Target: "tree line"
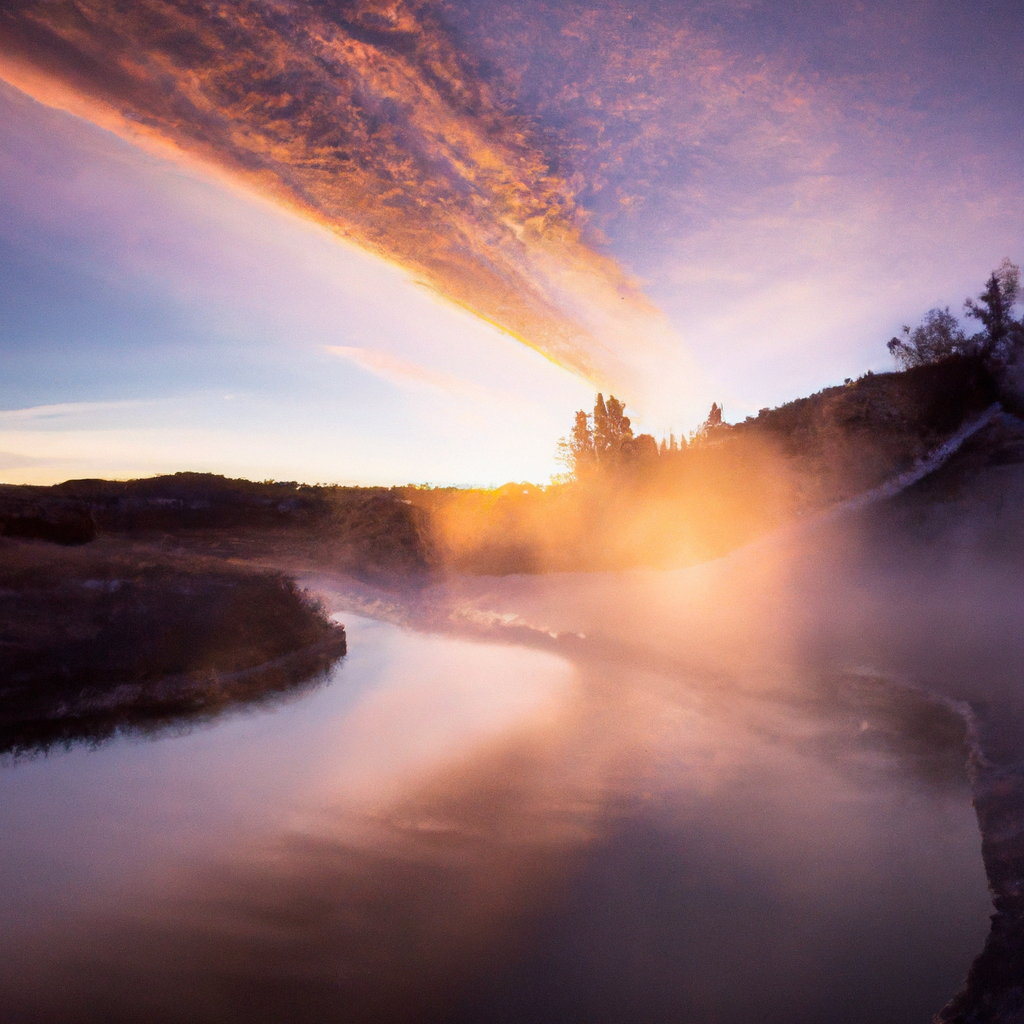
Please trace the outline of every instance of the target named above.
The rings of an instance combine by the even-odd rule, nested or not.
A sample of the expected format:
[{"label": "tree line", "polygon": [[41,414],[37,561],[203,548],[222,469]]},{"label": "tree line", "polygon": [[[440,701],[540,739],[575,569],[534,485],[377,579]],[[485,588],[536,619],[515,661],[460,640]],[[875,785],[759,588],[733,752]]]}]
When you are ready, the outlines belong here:
[{"label": "tree line", "polygon": [[[672,434],[658,442],[653,435],[645,433],[634,435],[630,418],[625,415],[625,404],[611,395],[607,400],[598,392],[592,414],[582,410],[577,411],[571,433],[558,442],[558,459],[567,468],[569,477],[577,481],[602,473],[652,464],[660,458],[678,453],[687,447],[687,438]],[[722,409],[717,403],[713,403],[708,417],[690,437],[690,444],[706,439],[723,424]]]},{"label": "tree line", "polygon": [[[988,278],[979,296],[964,301],[965,316],[980,323],[980,330],[969,336],[948,307],[930,309],[918,327],[903,326],[902,336],[893,337],[886,345],[900,371],[935,363],[957,356],[979,359],[995,374],[1016,362],[1024,350],[1024,317],[1017,319],[1012,315],[1021,293],[1021,269],[1006,257]],[[578,481],[620,470],[650,466],[662,458],[678,454],[689,446],[685,437],[672,435],[658,442],[651,434],[634,434],[624,403],[610,394],[607,400],[599,392],[592,412],[577,410],[571,433],[558,442],[558,458],[568,471],[568,479]],[[689,444],[707,442],[724,428],[722,407],[713,402],[708,418],[690,435]]]}]

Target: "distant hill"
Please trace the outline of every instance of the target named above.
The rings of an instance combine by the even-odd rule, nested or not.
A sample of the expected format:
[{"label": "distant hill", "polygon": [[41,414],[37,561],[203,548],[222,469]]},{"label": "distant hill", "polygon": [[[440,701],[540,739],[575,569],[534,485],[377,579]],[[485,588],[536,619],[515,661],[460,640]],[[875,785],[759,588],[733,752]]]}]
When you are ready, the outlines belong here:
[{"label": "distant hill", "polygon": [[292,482],[254,482],[211,474],[185,473],[128,481],[74,480],[48,487],[0,485],[0,536],[42,540],[69,545],[87,543],[100,534],[179,545],[231,557],[258,558],[272,551],[313,551],[345,571],[373,577],[421,572],[427,565],[415,511],[391,489],[305,485]]}]

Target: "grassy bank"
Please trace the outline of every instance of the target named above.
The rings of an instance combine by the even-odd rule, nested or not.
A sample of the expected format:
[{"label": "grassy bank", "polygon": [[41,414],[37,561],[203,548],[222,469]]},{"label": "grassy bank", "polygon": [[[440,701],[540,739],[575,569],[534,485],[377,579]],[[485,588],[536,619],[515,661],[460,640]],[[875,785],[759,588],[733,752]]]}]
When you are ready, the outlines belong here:
[{"label": "grassy bank", "polygon": [[40,542],[0,540],[0,751],[14,751],[76,738],[100,738],[126,726],[156,725],[170,718],[214,714],[233,704],[289,690],[322,673],[344,650],[344,633],[285,576],[194,555],[173,558],[106,537],[86,547],[64,548]]}]

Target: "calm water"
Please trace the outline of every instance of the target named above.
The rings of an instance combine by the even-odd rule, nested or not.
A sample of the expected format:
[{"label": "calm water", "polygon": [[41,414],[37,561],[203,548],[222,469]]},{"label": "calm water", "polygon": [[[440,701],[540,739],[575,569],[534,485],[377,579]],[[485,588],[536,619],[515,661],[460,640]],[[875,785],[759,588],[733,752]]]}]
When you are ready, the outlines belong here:
[{"label": "calm water", "polygon": [[[0,767],[0,1013],[5,1021],[207,1021],[696,1022],[925,1022],[956,990],[987,932],[989,905],[969,791],[942,750],[930,760],[893,742],[884,689],[836,710],[821,703],[793,665],[771,658],[730,664],[727,678],[657,658],[630,658],[579,637],[530,646],[422,633],[345,614],[351,652],[324,686],[286,702],[231,715],[194,731],[65,751]],[[529,605],[510,583],[510,608]]]}]

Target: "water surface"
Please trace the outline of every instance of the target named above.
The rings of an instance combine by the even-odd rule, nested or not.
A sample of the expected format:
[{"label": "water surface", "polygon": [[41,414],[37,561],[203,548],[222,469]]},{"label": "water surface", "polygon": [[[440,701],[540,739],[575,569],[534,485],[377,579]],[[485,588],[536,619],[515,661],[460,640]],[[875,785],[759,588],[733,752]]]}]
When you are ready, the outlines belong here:
[{"label": "water surface", "polygon": [[[873,1022],[927,1021],[957,989],[986,935],[989,906],[974,815],[956,741],[937,728],[911,749],[897,741],[909,699],[870,679],[844,684],[855,695],[830,704],[800,669],[774,656],[736,661],[717,670],[659,653],[640,659],[617,654],[595,634],[560,638],[540,623],[545,645],[477,640],[450,633],[427,633],[345,614],[350,652],[321,687],[286,701],[148,738],[127,737],[0,766],[0,1016],[9,1021],[508,1021]],[[485,584],[527,618],[538,610],[527,580]]]}]

